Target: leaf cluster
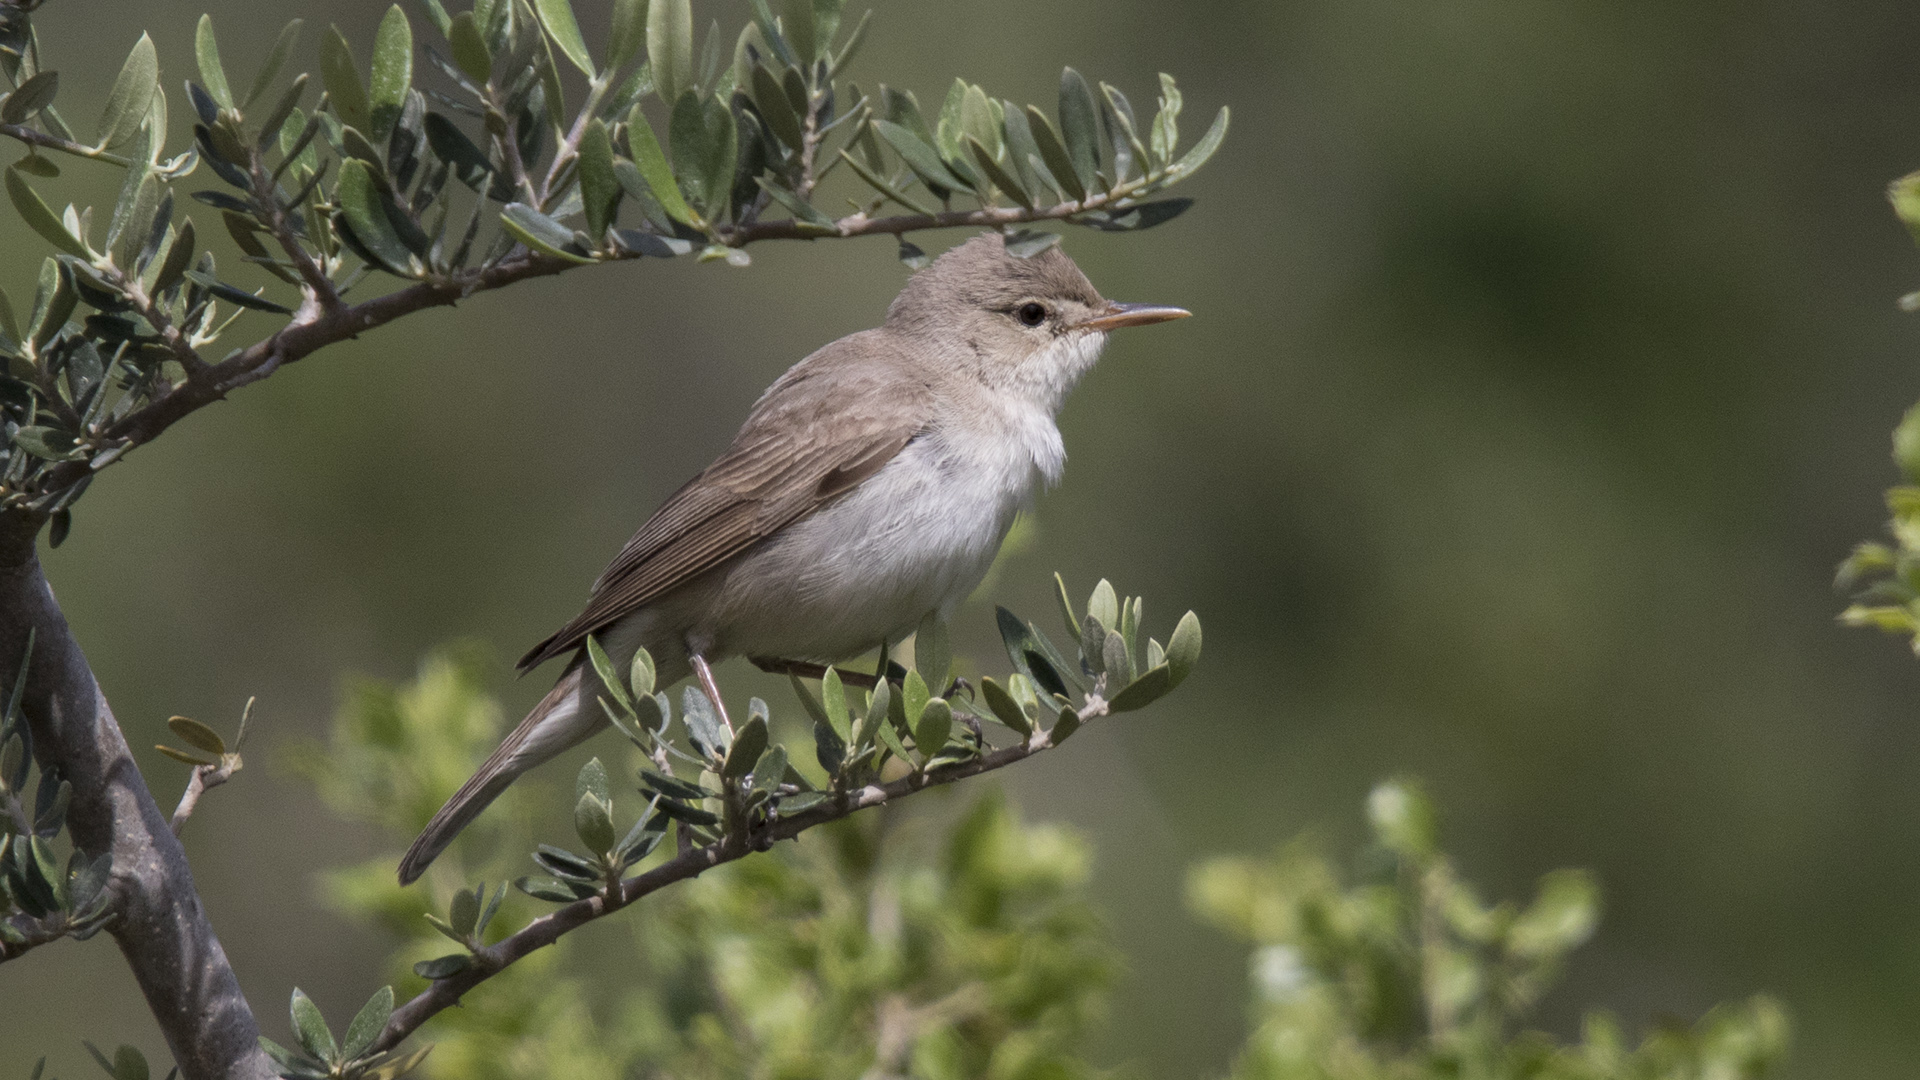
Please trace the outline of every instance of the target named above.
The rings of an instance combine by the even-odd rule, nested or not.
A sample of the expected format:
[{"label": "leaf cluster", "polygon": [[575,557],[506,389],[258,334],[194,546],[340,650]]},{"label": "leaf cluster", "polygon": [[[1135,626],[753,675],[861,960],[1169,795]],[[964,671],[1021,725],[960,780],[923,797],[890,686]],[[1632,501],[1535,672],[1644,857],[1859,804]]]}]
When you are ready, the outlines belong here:
[{"label": "leaf cluster", "polygon": [[1367,802],[1373,842],[1361,861],[1361,880],[1345,887],[1327,860],[1298,842],[1269,859],[1215,858],[1196,866],[1189,875],[1189,903],[1204,918],[1255,947],[1251,965],[1253,1035],[1231,1073],[1236,1080],[1316,1079],[1377,1080],[1478,1076],[1501,1080],[1622,1080],[1762,1076],[1784,1055],[1786,1040],[1785,1014],[1767,998],[1716,1008],[1692,1028],[1669,1024],[1630,1046],[1616,1021],[1602,1013],[1588,1015],[1579,1043],[1563,1046],[1544,1034],[1514,1028],[1552,984],[1570,952],[1591,937],[1598,920],[1597,887],[1584,871],[1558,871],[1545,875],[1532,902],[1485,904],[1439,849],[1433,807],[1417,787],[1402,781],[1377,786]]},{"label": "leaf cluster", "polygon": [[[591,47],[568,0],[477,0],[465,11],[427,0],[422,33],[398,5],[385,12],[364,65],[337,26],[320,37],[317,73],[289,73],[304,25],[293,19],[241,87],[223,58],[212,19],[203,15],[195,31],[195,77],[185,84],[192,144],[169,158],[170,110],[152,40],[143,34],[129,53],[87,142],[58,113],[59,74],[43,65],[28,6],[7,5],[0,20],[0,133],[27,144],[30,154],[3,170],[11,206],[54,253],[43,264],[30,307],[0,296],[0,503],[51,519],[54,544],[67,535],[71,508],[96,472],[160,430],[154,412],[191,385],[205,401],[259,375],[286,333],[332,319],[331,340],[357,332],[345,299],[370,273],[449,290],[434,301],[577,264],[693,253],[743,266],[752,241],[891,233],[911,265],[925,260],[906,232],[952,225],[1003,227],[1016,254],[1039,252],[1058,238],[1019,227],[1047,219],[1127,232],[1171,220],[1192,201],[1153,197],[1204,166],[1227,133],[1226,108],[1192,147],[1180,150],[1181,91],[1165,74],[1150,119],[1117,87],[1064,70],[1053,116],[957,79],[933,116],[908,91],[879,85],[870,93],[844,78],[870,27],[867,16],[845,28],[840,0],[753,0],[748,21],[732,35],[715,22],[697,37],[688,0],[616,0],[602,47]],[[123,167],[122,191],[102,228],[88,206],[54,210],[35,184],[61,176],[51,152]],[[196,177],[201,232],[213,215],[259,285],[237,285],[221,270],[174,189]],[[216,364],[201,356],[247,310],[288,317],[274,337]],[[845,164],[848,214],[823,209],[824,183]],[[876,217],[890,203],[907,215]]]},{"label": "leaf cluster", "polygon": [[111,854],[91,856],[72,846],[63,859],[59,845],[73,791],[58,769],[36,767],[32,734],[20,710],[32,651],[32,635],[0,717],[0,962],[17,956],[30,948],[64,937],[85,941],[111,922],[109,883]]},{"label": "leaf cluster", "polygon": [[263,1036],[259,1040],[262,1048],[279,1067],[279,1075],[287,1080],[397,1080],[421,1065],[433,1048],[427,1045],[413,1051],[371,1052],[372,1045],[384,1029],[396,1005],[392,986],[380,987],[352,1019],[342,1038],[336,1039],[317,1005],[297,987],[291,995],[290,1018],[297,1049],[290,1049]]},{"label": "leaf cluster", "polygon": [[1908,483],[1888,489],[1885,499],[1890,516],[1887,528],[1893,543],[1868,541],[1859,544],[1840,566],[1836,580],[1838,587],[1854,589],[1853,601],[1838,617],[1844,625],[1870,627],[1910,638],[1916,652],[1920,654],[1920,404],[1908,410],[1893,435],[1893,457]]}]

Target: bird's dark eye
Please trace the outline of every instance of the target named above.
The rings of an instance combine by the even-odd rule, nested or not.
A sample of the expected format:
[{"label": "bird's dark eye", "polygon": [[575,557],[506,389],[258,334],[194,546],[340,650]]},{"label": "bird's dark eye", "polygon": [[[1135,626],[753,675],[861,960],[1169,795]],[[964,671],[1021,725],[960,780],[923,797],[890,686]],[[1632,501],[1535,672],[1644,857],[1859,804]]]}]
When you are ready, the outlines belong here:
[{"label": "bird's dark eye", "polygon": [[1028,327],[1037,327],[1044,323],[1048,314],[1047,308],[1042,303],[1029,301],[1016,309],[1015,315],[1019,322]]}]

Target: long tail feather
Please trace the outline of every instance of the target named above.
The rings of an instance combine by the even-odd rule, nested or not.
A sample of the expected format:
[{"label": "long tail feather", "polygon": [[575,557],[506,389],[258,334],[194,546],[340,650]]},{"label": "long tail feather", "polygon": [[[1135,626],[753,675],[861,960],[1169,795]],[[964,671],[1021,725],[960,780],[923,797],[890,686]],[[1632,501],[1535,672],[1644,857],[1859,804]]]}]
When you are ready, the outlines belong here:
[{"label": "long tail feather", "polygon": [[397,871],[402,885],[415,881],[470,823],[521,774],[596,733],[608,721],[596,711],[581,707],[579,692],[584,665],[576,660],[550,691],[457,792],[438,811],[403,857]]}]

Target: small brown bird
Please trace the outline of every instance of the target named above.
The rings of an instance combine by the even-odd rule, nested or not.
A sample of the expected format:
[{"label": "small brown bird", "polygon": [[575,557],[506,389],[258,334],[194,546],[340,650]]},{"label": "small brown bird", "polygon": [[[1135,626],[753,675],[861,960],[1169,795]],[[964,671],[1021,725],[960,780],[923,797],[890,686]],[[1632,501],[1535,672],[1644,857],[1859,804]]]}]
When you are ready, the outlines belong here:
[{"label": "small brown bird", "polygon": [[520,660],[521,671],[566,654],[568,665],[552,689],[429,823],[399,864],[400,881],[411,882],[515,777],[593,735],[609,722],[595,703],[596,681],[584,656],[586,638],[595,636],[620,671],[643,646],[655,659],[659,687],[693,674],[717,703],[709,665],[734,656],[833,663],[907,636],[930,611],[947,616],[980,583],[1018,511],[1061,475],[1066,456],[1055,418],[1067,392],[1097,360],[1110,330],[1186,317],[1180,308],[1109,303],[1057,246],[1025,259],[1009,253],[998,233],[967,240],[912,277],[891,306],[884,326],[840,338],[793,366],[763,394],[725,453],[656,510],[596,582],[585,610]]}]

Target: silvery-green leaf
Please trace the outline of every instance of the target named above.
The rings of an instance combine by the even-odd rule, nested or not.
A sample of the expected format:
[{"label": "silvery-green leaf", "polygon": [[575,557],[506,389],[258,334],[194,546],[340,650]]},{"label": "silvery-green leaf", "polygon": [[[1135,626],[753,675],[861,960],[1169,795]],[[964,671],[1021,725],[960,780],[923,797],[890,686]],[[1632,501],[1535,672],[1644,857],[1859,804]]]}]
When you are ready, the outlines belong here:
[{"label": "silvery-green leaf", "polygon": [[[285,65],[296,43],[304,21],[296,18],[287,23],[257,73],[241,105],[242,109],[248,108],[261,97]],[[274,124],[267,127],[278,127]]]},{"label": "silvery-green leaf", "polygon": [[615,832],[611,816],[611,807],[607,801],[597,797],[590,791],[581,794],[577,800],[575,810],[575,822],[576,832],[583,844],[592,852],[603,855],[610,852],[615,842]]},{"label": "silvery-green leaf", "polygon": [[651,655],[646,649],[642,648],[636,651],[630,670],[631,687],[636,696],[648,696],[654,692],[656,677],[656,665]]},{"label": "silvery-green leaf", "polygon": [[925,681],[918,671],[909,671],[903,681],[901,695],[901,714],[900,719],[905,726],[910,729],[916,725],[925,707],[932,696]]},{"label": "silvery-green leaf", "polygon": [[970,138],[981,144],[987,157],[998,160],[1004,147],[1001,125],[996,119],[992,105],[982,88],[968,85],[960,100],[957,120],[959,141]]},{"label": "silvery-green leaf", "polygon": [[874,689],[866,712],[856,727],[851,746],[856,751],[872,744],[881,728],[885,727],[890,707],[891,689],[889,683],[883,678]]},{"label": "silvery-green leaf", "polygon": [[1049,737],[1052,745],[1058,746],[1079,729],[1082,723],[1073,708],[1062,706],[1059,710],[1053,727],[1049,731]]},{"label": "silvery-green leaf", "polygon": [[665,694],[657,692],[653,695],[636,698],[635,710],[643,727],[656,733],[662,732],[670,718],[670,703]]},{"label": "silvery-green leaf", "polygon": [[783,144],[796,150],[802,146],[804,139],[800,118],[779,80],[763,66],[756,64],[748,77],[753,99],[768,127]]},{"label": "silvery-green leaf", "polygon": [[387,197],[366,162],[347,158],[340,163],[335,199],[354,239],[385,269],[403,276],[410,272],[412,255],[395,230],[386,207]]},{"label": "silvery-green leaf", "polygon": [[614,157],[610,138],[606,125],[597,118],[590,121],[581,139],[579,153],[580,191],[589,234],[598,246],[603,243],[608,229],[612,226],[622,194],[622,188],[614,172]]},{"label": "silvery-green leaf", "polygon": [[1006,726],[1024,736],[1032,735],[1032,724],[1011,694],[996,681],[989,677],[981,680],[981,694],[993,716]]},{"label": "silvery-green leaf", "polygon": [[567,0],[533,0],[540,20],[553,42],[582,73],[591,78],[597,75],[571,5]]},{"label": "silvery-green leaf", "polygon": [[1075,158],[1066,147],[1053,123],[1037,107],[1029,106],[1027,110],[1028,129],[1037,147],[1040,158],[1050,175],[1050,179],[1070,198],[1077,201],[1085,199],[1090,178],[1081,178]]},{"label": "silvery-green leaf", "polygon": [[197,24],[195,39],[195,52],[202,83],[213,100],[223,109],[232,110],[235,103],[221,61],[210,15],[203,14]]},{"label": "silvery-green leaf", "polygon": [[1102,82],[1100,86],[1102,110],[1102,120],[1114,163],[1114,179],[1117,183],[1128,179],[1134,159],[1146,159],[1147,151],[1140,138],[1137,122],[1130,102],[1118,88]]},{"label": "silvery-green leaf", "polygon": [[1186,679],[1197,662],[1201,651],[1202,638],[1200,622],[1195,614],[1189,610],[1180,620],[1167,645],[1166,660],[1170,675],[1170,686],[1177,686]]},{"label": "silvery-green leaf", "polygon": [[942,156],[950,160],[961,153],[961,141],[963,134],[961,123],[961,111],[970,86],[962,79],[956,78],[950,85],[935,123],[933,145]]},{"label": "silvery-green leaf", "polygon": [[319,1009],[303,991],[297,988],[293,992],[290,1007],[292,1026],[297,1039],[304,1050],[314,1057],[331,1064],[339,1061],[339,1051]]},{"label": "silvery-green leaf", "polygon": [[914,636],[915,666],[930,690],[944,691],[948,684],[952,663],[951,641],[948,626],[937,610],[929,612],[921,621]]},{"label": "silvery-green leaf", "polygon": [[215,756],[225,755],[227,749],[222,737],[204,724],[184,716],[173,716],[167,722],[170,729],[178,738],[192,746]]},{"label": "silvery-green leaf", "polygon": [[672,111],[669,128],[669,146],[674,175],[684,184],[693,202],[707,219],[714,220],[724,215],[732,187],[738,144],[735,122],[730,107],[715,99],[702,99],[691,91],[681,94]]},{"label": "silvery-green leaf", "polygon": [[795,224],[810,234],[827,235],[837,234],[838,229],[833,220],[793,192],[764,176],[754,177],[756,183],[776,202],[793,215]]},{"label": "silvery-green leaf", "polygon": [[136,133],[146,119],[157,87],[158,66],[156,49],[149,36],[143,33],[129,54],[110,91],[98,125],[100,147],[111,149],[124,143]]},{"label": "silvery-green leaf", "polygon": [[1022,207],[1033,209],[1035,201],[1009,169],[994,160],[990,152],[980,142],[969,135],[966,139],[967,148],[973,160],[990,183]]},{"label": "silvery-green leaf", "polygon": [[614,697],[615,701],[624,708],[631,709],[634,700],[619,678],[610,660],[594,634],[587,637],[587,651],[590,663],[602,684]]},{"label": "silvery-green leaf", "polygon": [[399,6],[391,5],[383,18],[375,38],[368,99],[370,128],[366,132],[376,142],[382,142],[394,131],[412,85],[413,40],[409,21]]},{"label": "silvery-green leaf", "polygon": [[1165,659],[1165,649],[1157,639],[1149,638],[1147,646],[1145,667],[1150,670],[1161,665]]},{"label": "silvery-green leaf", "polygon": [[769,795],[775,793],[784,779],[787,769],[787,755],[784,747],[774,744],[764,751],[752,766],[753,790]]},{"label": "silvery-green leaf", "polygon": [[647,0],[614,0],[609,45],[608,72],[617,71],[635,56],[646,42],[648,6]]},{"label": "silvery-green leaf", "polygon": [[1084,188],[1091,190],[1101,164],[1100,111],[1091,90],[1083,77],[1069,66],[1063,70],[1060,84],[1059,103],[1060,130],[1072,164],[1072,170]]},{"label": "silvery-green leaf", "polygon": [[779,808],[782,815],[792,816],[805,812],[827,801],[830,796],[822,792],[807,792],[785,797],[779,801]]},{"label": "silvery-green leaf", "polygon": [[591,894],[593,890],[554,878],[548,877],[525,876],[514,881],[514,887],[525,894],[538,899],[559,903],[570,903]]},{"label": "silvery-green leaf", "polygon": [[361,80],[350,45],[336,26],[322,40],[319,55],[322,79],[333,111],[342,123],[364,132],[371,129],[369,100],[365,85]]},{"label": "silvery-green leaf", "polygon": [[348,1061],[362,1056],[383,1031],[394,1009],[395,995],[391,986],[384,986],[368,1000],[349,1025],[343,1042],[343,1055]]},{"label": "silvery-green leaf", "polygon": [[492,60],[485,38],[471,12],[463,12],[454,16],[451,22],[449,40],[454,61],[462,71],[476,82],[484,85],[491,76]]},{"label": "silvery-green leaf", "polygon": [[1109,701],[1110,710],[1117,713],[1135,710],[1153,702],[1172,689],[1173,682],[1168,668],[1163,665],[1153,667],[1120,689]]},{"label": "silvery-green leaf", "polygon": [[693,30],[690,0],[651,0],[647,14],[647,42],[649,61],[655,85],[663,101],[674,107],[683,95],[693,84]]},{"label": "silvery-green leaf", "polygon": [[1164,166],[1169,160],[1178,143],[1178,117],[1183,105],[1183,98],[1172,76],[1161,72],[1159,76],[1161,88],[1158,111],[1152,122],[1149,143],[1155,162]]},{"label": "silvery-green leaf", "polygon": [[921,753],[930,756],[936,754],[946,743],[953,724],[953,714],[950,706],[944,699],[934,698],[925,704],[913,728],[916,745]]},{"label": "silvery-green leaf", "polygon": [[628,144],[635,164],[655,199],[674,220],[691,225],[698,220],[683,198],[670,165],[649,122],[636,104],[629,116],[628,129]]},{"label": "silvery-green leaf", "polygon": [[611,794],[608,775],[605,767],[598,757],[594,757],[581,768],[576,777],[576,799],[589,795],[601,801],[611,803]]},{"label": "silvery-green leaf", "polygon": [[829,666],[821,681],[822,698],[821,707],[826,721],[843,742],[852,739],[852,726],[845,687],[837,669]]},{"label": "silvery-green leaf", "polygon": [[714,706],[699,686],[687,686],[683,691],[681,707],[684,721],[697,749],[707,756],[718,760],[723,758],[731,739]]},{"label": "silvery-green leaf", "polygon": [[8,166],[5,171],[5,186],[16,211],[27,225],[45,240],[61,250],[81,258],[91,258],[88,250],[30,186],[15,166]]},{"label": "silvery-green leaf", "polygon": [[531,249],[578,264],[590,263],[594,260],[568,249],[574,244],[573,232],[557,221],[526,204],[515,202],[507,205],[501,213],[502,224],[508,233]]},{"label": "silvery-green leaf", "polygon": [[1191,175],[1207,162],[1220,146],[1229,127],[1230,115],[1229,108],[1223,106],[1208,130],[1194,147],[1170,167],[1170,172],[1179,178]]},{"label": "silvery-green leaf", "polygon": [[814,729],[816,752],[816,760],[829,777],[838,776],[845,761],[847,748],[845,739],[838,734],[835,729],[823,721],[816,721]]},{"label": "silvery-green leaf", "polygon": [[638,775],[643,788],[658,795],[685,800],[697,801],[712,797],[718,797],[718,793],[709,790],[702,786],[670,776],[643,769]]},{"label": "silvery-green leaf", "polygon": [[754,715],[741,725],[727,754],[720,774],[727,779],[734,780],[744,778],[768,747],[768,729],[765,717]]},{"label": "silvery-green leaf", "polygon": [[277,101],[262,125],[255,147],[264,150],[280,137],[289,119],[297,108],[299,100],[303,95],[309,78],[308,74],[302,73],[295,78]]},{"label": "silvery-green leaf", "polygon": [[480,902],[476,891],[463,889],[457,892],[450,903],[448,923],[459,939],[464,939],[471,934],[478,917]]},{"label": "silvery-green leaf", "polygon": [[599,869],[592,861],[564,849],[541,843],[533,855],[534,861],[543,868],[563,879],[588,883],[597,883],[600,879]]},{"label": "silvery-green leaf", "polygon": [[894,150],[908,166],[922,181],[938,191],[970,189],[970,185],[958,179],[934,149],[905,127],[888,120],[875,120],[871,126]]},{"label": "silvery-green leaf", "polygon": [[1101,620],[1089,614],[1081,625],[1080,639],[1078,645],[1083,663],[1093,674],[1097,675],[1105,671],[1105,643],[1108,631]]},{"label": "silvery-green leaf", "polygon": [[1118,627],[1120,620],[1119,600],[1115,589],[1108,580],[1102,579],[1098,583],[1089,598],[1086,610],[1089,617],[1098,620],[1103,627],[1112,628]]}]

